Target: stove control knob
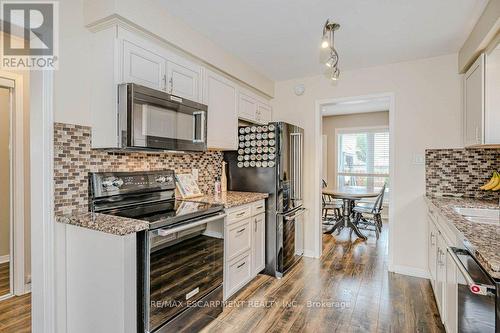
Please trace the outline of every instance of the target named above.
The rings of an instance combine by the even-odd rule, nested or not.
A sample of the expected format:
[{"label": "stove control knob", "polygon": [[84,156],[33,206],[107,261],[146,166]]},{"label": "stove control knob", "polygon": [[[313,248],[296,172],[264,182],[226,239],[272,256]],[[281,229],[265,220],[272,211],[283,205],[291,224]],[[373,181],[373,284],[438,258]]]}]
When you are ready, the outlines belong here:
[{"label": "stove control knob", "polygon": [[167,176],[166,178],[166,182],[171,183],[173,182],[173,177],[171,176]]},{"label": "stove control knob", "polygon": [[122,186],[124,182],[123,181],[123,180],[118,178],[118,179],[113,180],[112,185],[118,188]]},{"label": "stove control knob", "polygon": [[156,178],[156,182],[161,184],[166,182],[167,180],[168,179],[164,176],[160,176]]}]

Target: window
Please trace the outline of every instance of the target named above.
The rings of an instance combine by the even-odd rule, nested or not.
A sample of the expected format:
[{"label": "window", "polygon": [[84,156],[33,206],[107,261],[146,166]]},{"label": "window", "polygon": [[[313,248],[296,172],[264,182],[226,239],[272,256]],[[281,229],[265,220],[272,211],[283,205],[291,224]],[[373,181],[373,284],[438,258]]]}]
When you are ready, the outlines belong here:
[{"label": "window", "polygon": [[346,187],[362,187],[371,192],[375,192],[380,190],[385,182],[389,188],[389,132],[388,128],[367,128],[365,129],[341,129],[337,131],[338,152],[337,183],[339,188]]}]

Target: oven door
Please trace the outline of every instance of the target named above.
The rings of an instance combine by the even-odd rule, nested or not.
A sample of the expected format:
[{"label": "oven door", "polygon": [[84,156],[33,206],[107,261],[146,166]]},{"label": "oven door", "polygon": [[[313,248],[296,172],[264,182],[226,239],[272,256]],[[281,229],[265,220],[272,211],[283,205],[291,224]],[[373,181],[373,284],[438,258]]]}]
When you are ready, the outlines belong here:
[{"label": "oven door", "polygon": [[[149,231],[146,242],[148,249],[145,272],[145,283],[144,287],[146,332],[162,332],[173,326],[171,322],[177,317],[181,316],[185,310],[192,309],[196,311],[197,316],[183,316],[198,320],[203,317],[205,305],[200,305],[196,303],[222,286],[223,278],[223,267],[224,245],[222,232],[225,214],[218,214],[211,217],[167,229],[158,229]],[[181,323],[187,327],[196,324],[187,322]],[[216,306],[222,306],[222,297]],[[207,304],[208,308],[215,304]],[[209,309],[211,314],[214,309]],[[175,322],[176,327],[180,324]]]},{"label": "oven door", "polygon": [[119,88],[119,95],[126,94],[127,100],[123,102],[124,110],[120,104],[120,117],[128,120],[122,126],[122,137],[122,143],[128,148],[171,150],[176,151],[203,151],[207,149],[206,137],[207,115],[207,106],[183,99],[163,92],[133,84],[125,84]]},{"label": "oven door", "polygon": [[471,332],[492,333],[499,332],[495,330],[495,301],[496,289],[495,284],[488,275],[482,268],[468,250],[450,247],[448,251],[457,269],[457,302],[457,332],[462,333]]}]

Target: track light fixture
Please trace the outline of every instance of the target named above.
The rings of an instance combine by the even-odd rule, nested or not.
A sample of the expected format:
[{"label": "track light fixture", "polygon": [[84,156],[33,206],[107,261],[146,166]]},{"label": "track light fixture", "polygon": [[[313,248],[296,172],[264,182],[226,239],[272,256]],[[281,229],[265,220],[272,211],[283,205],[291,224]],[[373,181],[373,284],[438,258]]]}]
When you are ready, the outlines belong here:
[{"label": "track light fixture", "polygon": [[334,46],[334,32],[340,28],[340,25],[334,22],[332,22],[328,19],[325,24],[323,28],[323,34],[321,46],[324,50],[325,49],[329,48],[330,53],[330,57],[328,59],[325,64],[327,67],[331,68],[331,73],[330,78],[333,80],[337,80],[340,75],[340,71],[338,67],[339,56]]}]

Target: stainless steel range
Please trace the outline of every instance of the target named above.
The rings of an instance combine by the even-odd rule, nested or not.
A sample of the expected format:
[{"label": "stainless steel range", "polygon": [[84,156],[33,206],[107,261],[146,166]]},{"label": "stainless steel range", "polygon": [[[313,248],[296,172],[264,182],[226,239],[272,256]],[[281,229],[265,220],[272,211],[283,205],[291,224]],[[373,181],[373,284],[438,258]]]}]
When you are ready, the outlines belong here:
[{"label": "stainless steel range", "polygon": [[173,170],[125,173],[90,173],[90,209],[96,212],[138,219],[149,222],[149,230],[137,234],[137,259],[138,332],[172,332],[182,330],[198,330],[210,322],[222,312],[222,293],[224,248],[223,235],[217,231],[222,229],[225,216],[222,205],[179,200],[175,200],[175,176]]}]

